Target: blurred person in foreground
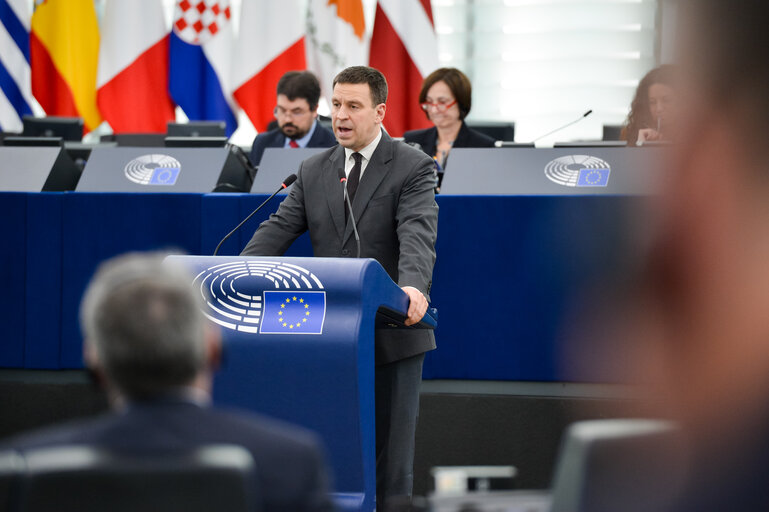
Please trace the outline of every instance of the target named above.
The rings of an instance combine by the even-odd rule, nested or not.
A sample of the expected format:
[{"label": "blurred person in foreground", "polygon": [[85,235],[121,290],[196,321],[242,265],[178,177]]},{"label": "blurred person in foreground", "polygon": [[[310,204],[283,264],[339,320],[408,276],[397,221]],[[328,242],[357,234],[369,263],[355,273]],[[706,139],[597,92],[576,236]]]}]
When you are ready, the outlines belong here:
[{"label": "blurred person in foreground", "polygon": [[663,65],[649,71],[642,79],[637,88],[626,123],[622,133],[622,139],[628,141],[628,145],[642,145],[646,142],[661,141],[666,141],[671,139],[675,125],[677,100],[674,84],[676,68],[671,65]]},{"label": "blurred person in foreground", "polygon": [[647,267],[638,281],[639,296],[633,311],[635,317],[624,330],[638,348],[633,366],[641,378],[655,387],[659,415],[679,420],[686,436],[687,481],[675,511],[769,510],[769,306],[769,148],[765,141],[769,123],[769,5],[763,0],[728,2],[722,0],[687,0],[679,2],[678,58],[681,90],[688,92],[681,100],[678,134],[663,195],[657,205],[660,216],[656,240],[651,249]]},{"label": "blurred person in foreground", "polygon": [[427,117],[435,126],[430,128],[405,132],[404,137],[405,142],[420,144],[424,152],[434,158],[440,168],[445,168],[450,150],[455,147],[494,147],[495,140],[484,134],[469,128],[464,121],[471,108],[472,87],[469,78],[457,68],[439,68],[425,78],[419,96],[420,106]]},{"label": "blurred person in foreground", "polygon": [[320,85],[316,76],[308,71],[288,71],[278,80],[276,105],[274,112],[277,122],[277,128],[258,134],[254,140],[249,158],[255,167],[259,165],[264,151],[267,147],[286,148],[298,148],[302,147],[319,148],[333,147],[337,142],[333,133],[318,122],[318,106],[320,95]]},{"label": "blurred person in foreground", "polygon": [[322,454],[314,435],[299,428],[248,413],[219,411],[211,407],[212,377],[221,356],[221,342],[218,330],[204,318],[199,297],[191,288],[192,278],[181,268],[163,263],[163,254],[129,254],[102,263],[87,289],[81,307],[81,323],[85,337],[84,354],[86,363],[107,390],[114,411],[103,416],[23,435],[6,442],[7,447],[19,450],[75,444],[85,444],[128,453],[159,453],[190,449],[201,445],[225,443],[240,445],[249,450],[254,458],[259,488],[255,491],[264,511],[292,510],[317,511],[331,509]]}]

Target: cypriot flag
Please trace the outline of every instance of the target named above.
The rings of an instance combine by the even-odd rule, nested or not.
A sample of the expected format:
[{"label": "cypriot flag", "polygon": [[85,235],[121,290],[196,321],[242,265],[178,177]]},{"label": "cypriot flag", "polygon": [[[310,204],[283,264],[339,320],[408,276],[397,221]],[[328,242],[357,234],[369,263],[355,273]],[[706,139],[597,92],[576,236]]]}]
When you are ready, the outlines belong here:
[{"label": "cypriot flag", "polygon": [[352,65],[368,65],[369,39],[366,30],[362,0],[309,0],[306,21],[306,37],[307,67],[319,77],[323,96],[328,100],[331,96],[333,78],[341,70]]}]

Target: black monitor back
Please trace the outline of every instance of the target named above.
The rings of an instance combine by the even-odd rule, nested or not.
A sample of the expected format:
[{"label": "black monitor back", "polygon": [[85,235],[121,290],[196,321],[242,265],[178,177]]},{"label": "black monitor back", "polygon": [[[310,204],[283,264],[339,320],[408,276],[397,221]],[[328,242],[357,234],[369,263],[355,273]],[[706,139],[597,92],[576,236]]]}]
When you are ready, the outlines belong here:
[{"label": "black monitor back", "polygon": [[167,122],[167,135],[173,137],[222,137],[226,136],[226,125],[224,121],[196,121],[184,123]]},{"label": "black monitor back", "polygon": [[28,137],[60,137],[66,141],[81,141],[83,136],[83,119],[72,117],[63,117],[51,116],[45,117],[23,116],[23,131],[22,135]]}]

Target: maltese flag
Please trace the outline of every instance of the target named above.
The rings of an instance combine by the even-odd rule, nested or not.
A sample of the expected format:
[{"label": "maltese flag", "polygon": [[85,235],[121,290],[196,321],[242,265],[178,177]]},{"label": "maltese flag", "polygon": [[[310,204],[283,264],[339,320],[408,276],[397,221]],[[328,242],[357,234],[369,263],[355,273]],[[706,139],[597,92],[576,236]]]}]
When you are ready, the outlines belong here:
[{"label": "maltese flag", "polygon": [[280,2],[273,0],[250,0],[244,2],[242,6],[238,44],[236,49],[233,81],[235,89],[233,95],[235,100],[246,113],[258,131],[266,130],[268,124],[274,117],[273,113],[277,83],[281,76],[288,71],[306,69],[304,35],[304,28],[299,0],[284,0]]},{"label": "maltese flag", "polygon": [[369,39],[366,35],[365,19],[362,0],[309,0],[306,22],[306,40],[308,68],[318,76],[323,96],[330,102],[333,79],[338,72],[350,66],[368,64]]},{"label": "maltese flag", "polygon": [[419,106],[418,98],[423,78],[438,67],[437,39],[434,31],[430,0],[378,0],[370,51],[370,65],[382,71],[391,87],[389,89],[385,124],[389,133],[400,136],[406,131],[431,126]]},{"label": "maltese flag", "polygon": [[175,119],[174,106],[168,92],[168,61],[169,41],[161,0],[112,0],[105,3],[102,24],[102,35],[97,76],[97,103],[103,118],[107,120],[115,133],[138,132],[148,132],[161,133],[166,131],[167,122]]},{"label": "maltese flag", "polygon": [[225,121],[227,136],[231,135],[237,127],[234,105],[231,98],[231,56],[233,48],[233,36],[231,20],[231,10],[229,0],[178,0],[175,7],[173,26],[173,31],[170,37],[170,67],[169,86],[172,97],[191,121]]}]

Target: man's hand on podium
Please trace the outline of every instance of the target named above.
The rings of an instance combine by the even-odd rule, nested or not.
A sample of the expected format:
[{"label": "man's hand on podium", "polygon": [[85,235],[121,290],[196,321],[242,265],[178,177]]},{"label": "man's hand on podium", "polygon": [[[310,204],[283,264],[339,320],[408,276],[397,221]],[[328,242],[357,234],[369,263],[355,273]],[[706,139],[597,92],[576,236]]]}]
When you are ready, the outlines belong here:
[{"label": "man's hand on podium", "polygon": [[401,288],[409,296],[409,305],[407,313],[407,318],[404,322],[404,325],[409,326],[418,323],[424,316],[427,310],[428,304],[426,297],[416,288],[409,286],[405,286]]}]

